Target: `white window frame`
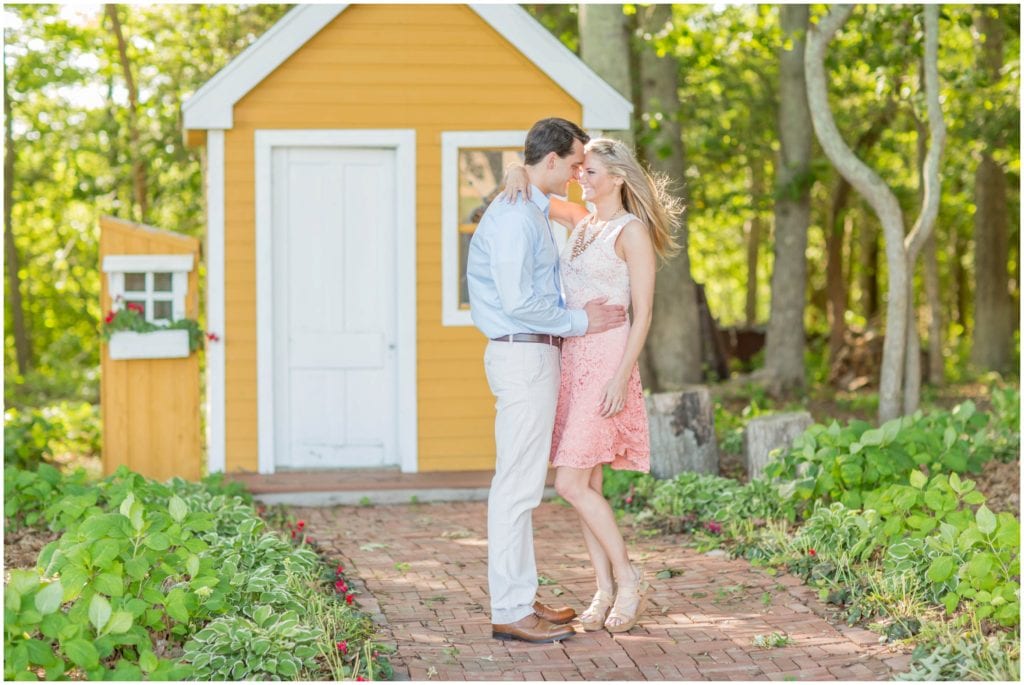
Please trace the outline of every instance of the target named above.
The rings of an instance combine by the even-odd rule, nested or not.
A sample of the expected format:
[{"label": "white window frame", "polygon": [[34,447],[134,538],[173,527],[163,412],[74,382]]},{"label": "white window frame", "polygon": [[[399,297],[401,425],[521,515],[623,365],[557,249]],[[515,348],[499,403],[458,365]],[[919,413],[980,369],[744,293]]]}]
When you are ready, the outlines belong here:
[{"label": "white window frame", "polygon": [[463,148],[523,148],[527,131],[497,130],[493,131],[457,131],[441,132],[442,190],[441,242],[442,252],[442,326],[473,326],[469,310],[460,309],[458,299],[459,270],[458,211],[458,151]]},{"label": "white window frame", "polygon": [[[126,298],[125,277],[126,273],[144,273],[146,282],[145,291],[130,291],[134,293],[142,293],[142,299],[146,301],[145,314],[146,320],[152,323],[170,323],[186,317],[186,298],[188,287],[188,274],[192,271],[194,259],[190,253],[185,255],[109,255],[104,257],[102,269],[108,276],[108,288],[112,303],[112,310],[117,311],[124,307]],[[153,288],[154,273],[170,273],[172,278],[172,289],[168,296],[156,297]],[[172,302],[172,319],[155,319],[153,305],[154,301],[168,301]]]}]

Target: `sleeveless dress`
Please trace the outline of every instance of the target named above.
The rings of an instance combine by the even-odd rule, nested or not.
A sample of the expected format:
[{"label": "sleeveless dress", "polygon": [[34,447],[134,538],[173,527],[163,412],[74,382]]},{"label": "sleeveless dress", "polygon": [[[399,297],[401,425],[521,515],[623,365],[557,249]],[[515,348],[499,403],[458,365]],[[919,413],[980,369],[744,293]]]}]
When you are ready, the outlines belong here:
[{"label": "sleeveless dress", "polygon": [[[565,338],[561,350],[561,376],[551,454],[551,464],[583,469],[606,463],[614,469],[648,472],[650,452],[648,419],[637,364],[628,378],[624,410],[608,418],[601,417],[600,412],[604,388],[619,366],[627,341],[630,326],[628,322],[624,325],[602,333]],[[615,253],[615,242],[624,226],[638,217],[628,213],[607,222],[593,222],[593,214],[583,219],[572,232],[560,256],[561,281],[568,309],[581,309],[591,299],[606,296],[609,304],[630,305],[628,265]],[[596,234],[596,238],[574,259],[572,252],[583,231],[584,243]]]}]

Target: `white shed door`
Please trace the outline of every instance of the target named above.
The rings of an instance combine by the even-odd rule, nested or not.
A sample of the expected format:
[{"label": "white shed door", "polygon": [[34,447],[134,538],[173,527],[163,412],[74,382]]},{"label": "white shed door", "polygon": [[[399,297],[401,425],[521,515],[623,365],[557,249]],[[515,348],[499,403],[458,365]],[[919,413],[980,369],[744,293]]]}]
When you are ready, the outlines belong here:
[{"label": "white shed door", "polygon": [[396,447],[396,321],[395,252],[396,216],[395,151],[383,149],[275,147],[272,174],[273,239],[274,399],[275,468],[375,467],[400,463]]}]

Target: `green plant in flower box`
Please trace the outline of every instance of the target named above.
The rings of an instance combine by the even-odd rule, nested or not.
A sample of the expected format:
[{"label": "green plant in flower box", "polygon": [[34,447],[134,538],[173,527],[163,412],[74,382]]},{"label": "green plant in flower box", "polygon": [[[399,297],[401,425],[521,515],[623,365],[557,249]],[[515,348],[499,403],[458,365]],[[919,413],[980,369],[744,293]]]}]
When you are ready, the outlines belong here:
[{"label": "green plant in flower box", "polygon": [[101,326],[102,333],[104,340],[109,341],[113,334],[121,331],[143,333],[165,330],[184,330],[188,332],[189,342],[189,349],[194,352],[203,346],[203,331],[199,324],[196,320],[187,318],[178,319],[164,325],[156,324],[146,320],[142,307],[134,303],[128,303],[126,307],[118,310],[111,310],[107,313]]}]

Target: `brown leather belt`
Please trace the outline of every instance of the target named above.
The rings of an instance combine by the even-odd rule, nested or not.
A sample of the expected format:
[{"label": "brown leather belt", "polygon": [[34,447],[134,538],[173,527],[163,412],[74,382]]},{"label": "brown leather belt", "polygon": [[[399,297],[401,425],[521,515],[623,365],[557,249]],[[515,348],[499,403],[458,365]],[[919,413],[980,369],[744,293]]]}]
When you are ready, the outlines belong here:
[{"label": "brown leather belt", "polygon": [[507,342],[519,342],[542,343],[552,345],[560,348],[562,341],[561,337],[546,334],[526,333],[516,333],[514,334],[493,338],[491,338],[492,341]]}]

